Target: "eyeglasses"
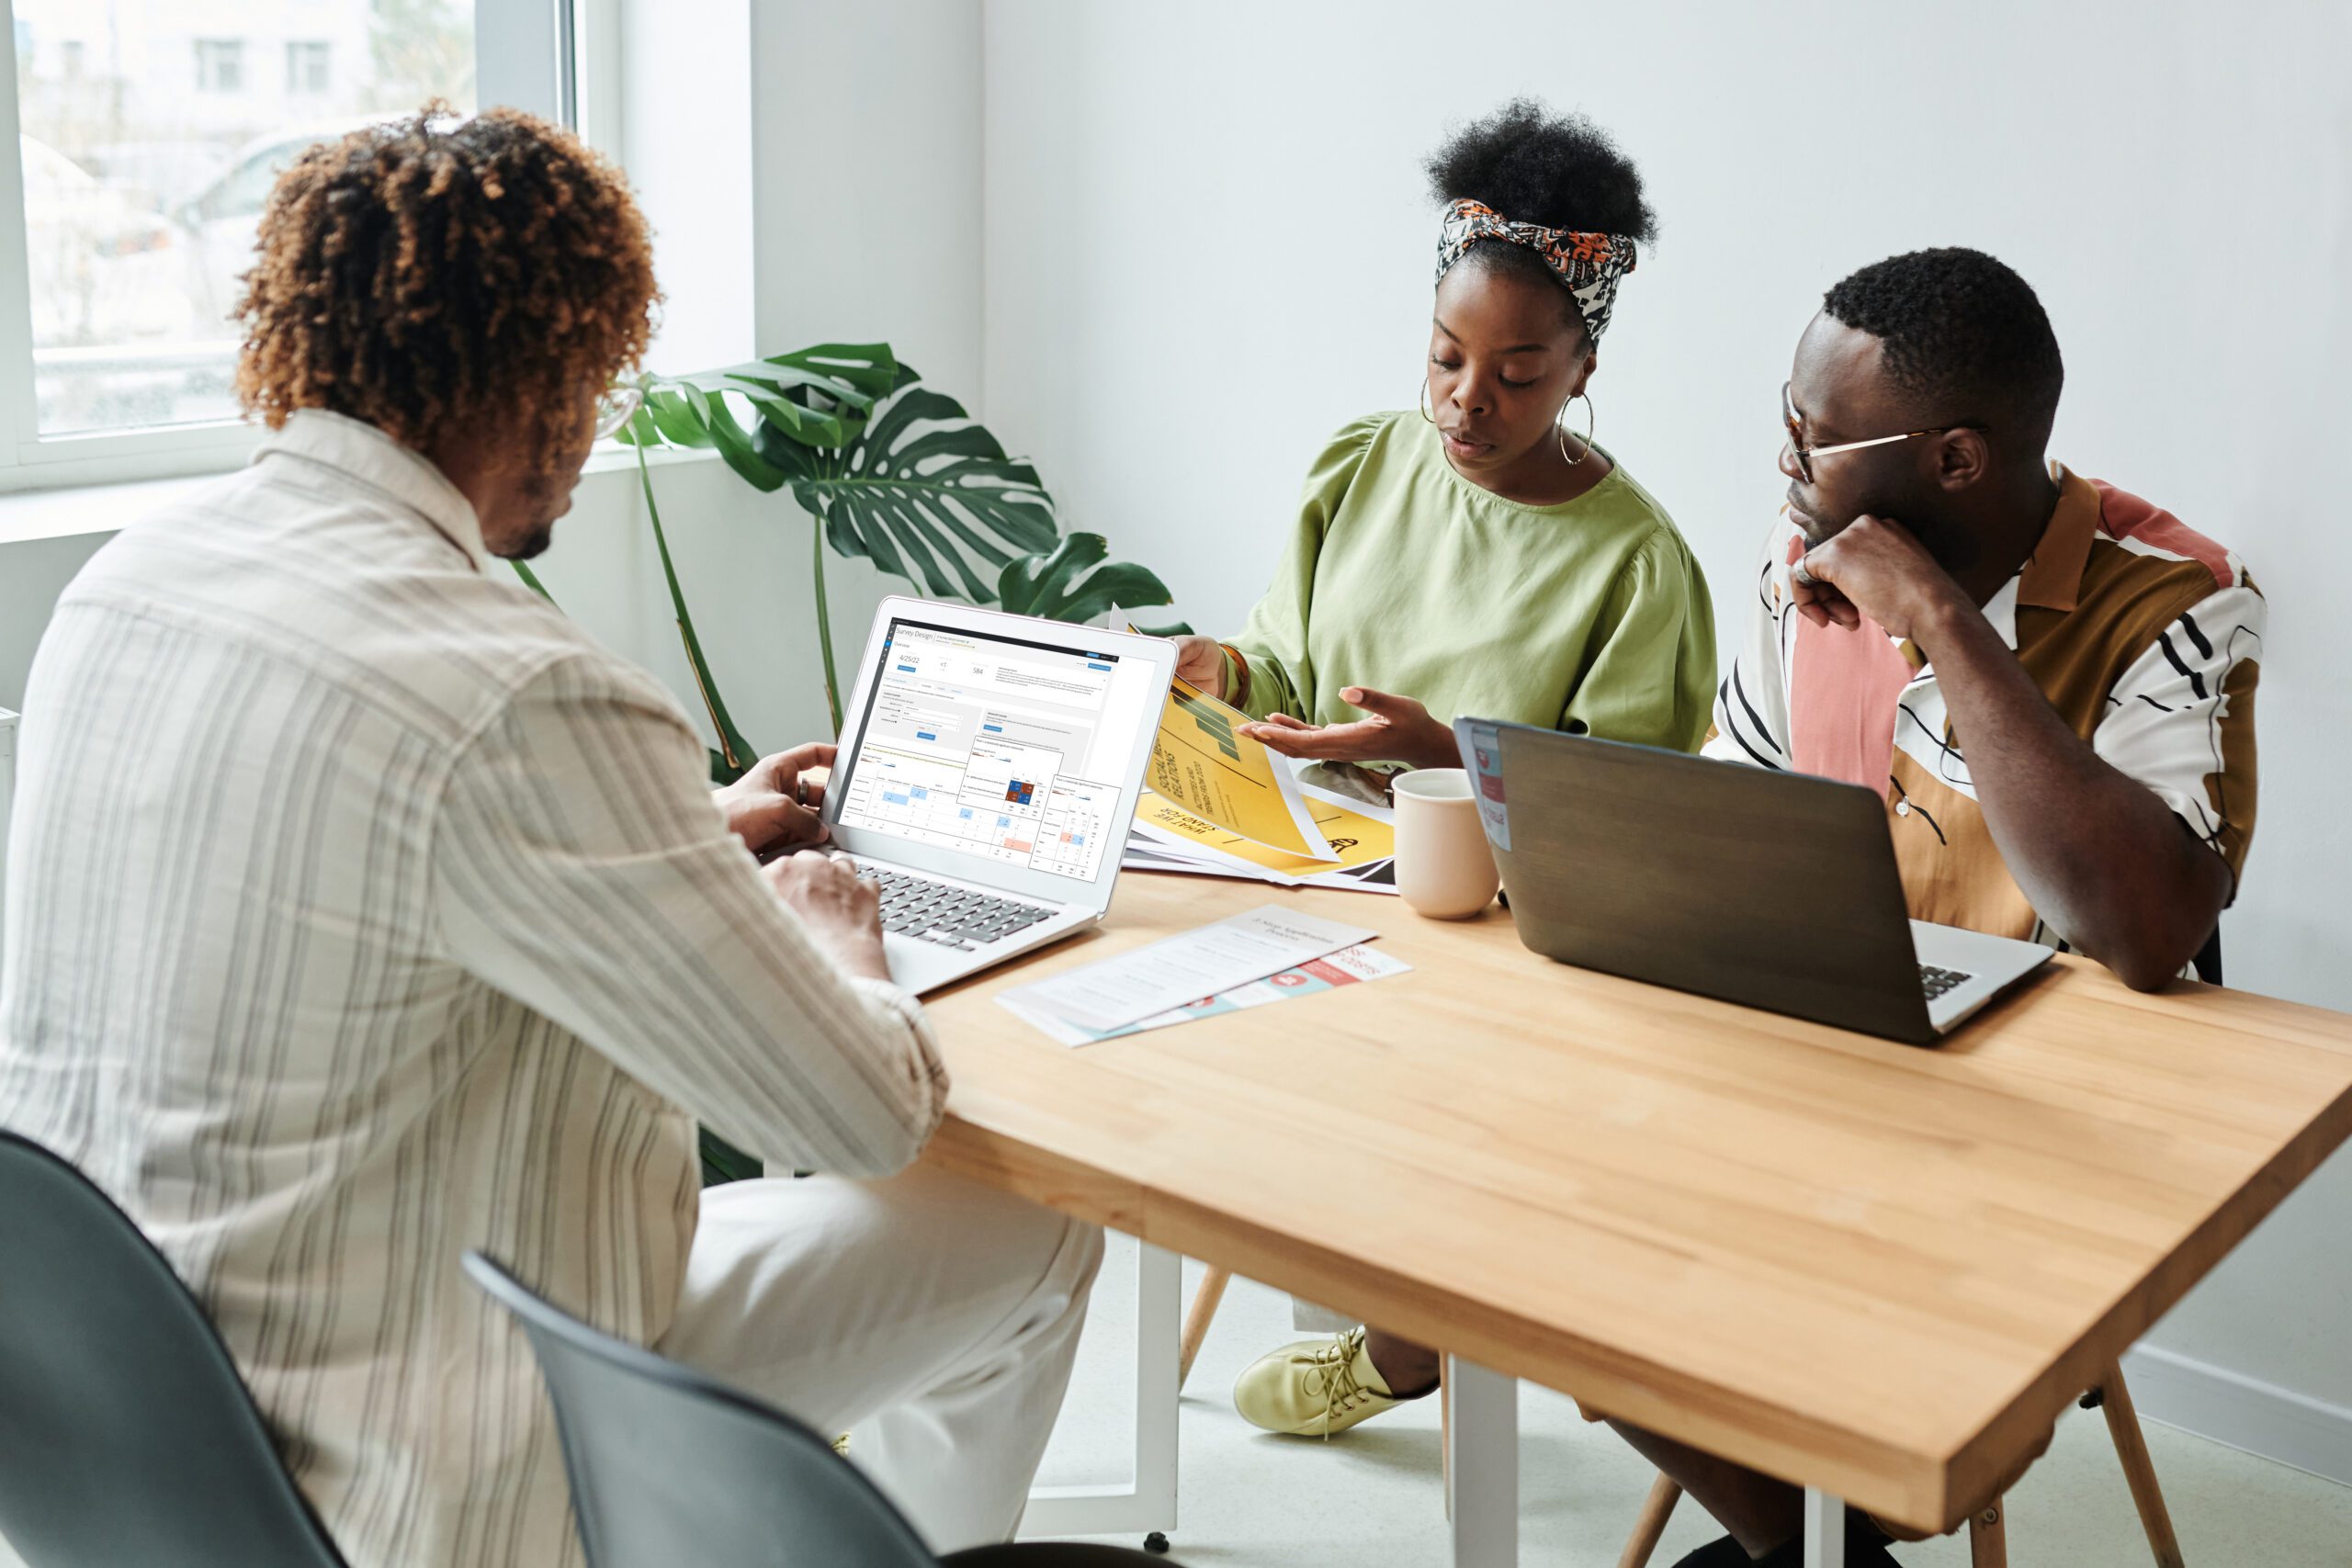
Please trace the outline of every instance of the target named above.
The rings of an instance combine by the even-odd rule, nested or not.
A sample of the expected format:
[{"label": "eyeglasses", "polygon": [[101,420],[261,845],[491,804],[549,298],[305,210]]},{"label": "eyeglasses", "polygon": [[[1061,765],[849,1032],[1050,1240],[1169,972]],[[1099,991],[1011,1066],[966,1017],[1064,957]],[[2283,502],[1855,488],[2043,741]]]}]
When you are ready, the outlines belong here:
[{"label": "eyeglasses", "polygon": [[610,388],[598,401],[594,440],[601,441],[613,437],[631,421],[645,400],[641,388],[631,385]]},{"label": "eyeglasses", "polygon": [[1823,446],[1810,446],[1805,439],[1802,417],[1793,404],[1791,383],[1783,383],[1782,413],[1792,452],[1796,458],[1805,483],[1815,483],[1812,459],[1815,456],[1834,454],[1895,443],[1918,437],[1944,434],[1956,429],[1986,430],[1984,425],[1966,423],[1928,428],[1870,439]]}]

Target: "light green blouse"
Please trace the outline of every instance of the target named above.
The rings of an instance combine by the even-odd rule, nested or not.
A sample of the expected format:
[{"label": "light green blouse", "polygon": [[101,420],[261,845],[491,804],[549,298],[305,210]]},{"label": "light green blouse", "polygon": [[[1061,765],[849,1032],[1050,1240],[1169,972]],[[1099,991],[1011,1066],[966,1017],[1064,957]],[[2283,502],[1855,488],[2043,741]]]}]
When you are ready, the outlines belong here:
[{"label": "light green blouse", "polygon": [[1590,491],[1568,502],[1540,507],[1513,502],[1464,480],[1445,459],[1435,428],[1410,411],[1374,415],[1343,427],[1310,470],[1300,516],[1269,590],[1233,644],[1247,655],[1252,673],[1246,708],[1258,717],[1279,711],[1322,724],[1363,718],[1338,693],[1356,683],[1419,699],[1442,721],[1472,715],[1686,750],[1697,750],[1707,729],[1716,672],[1712,604],[1700,567],[1663,508],[1618,465]]}]

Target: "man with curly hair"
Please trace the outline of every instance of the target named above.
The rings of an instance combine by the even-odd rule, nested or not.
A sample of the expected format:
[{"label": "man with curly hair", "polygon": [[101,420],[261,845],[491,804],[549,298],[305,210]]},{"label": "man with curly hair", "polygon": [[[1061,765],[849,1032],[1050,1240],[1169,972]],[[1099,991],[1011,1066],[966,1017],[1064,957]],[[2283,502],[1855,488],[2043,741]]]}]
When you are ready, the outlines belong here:
[{"label": "man with curly hair", "polygon": [[[1801,338],[1781,399],[1787,496],[1758,564],[1750,628],[1718,691],[1709,756],[1846,780],[1882,795],[1912,918],[2068,948],[2101,962],[2134,988],[2155,988],[2191,965],[2218,980],[2217,920],[2234,895],[2256,816],[2254,707],[2267,610],[2236,556],[2149,502],[2046,459],[2064,377],[2058,343],[2044,310],[2025,279],[1984,252],[1948,247],[1897,255],[1862,268],[1833,287]],[[1679,1568],[1800,1562],[1801,1490],[1645,1431],[1619,1428],[1732,1532],[1684,1558]],[[1891,1565],[1884,1531],[1859,1512],[1849,1517],[1849,1563]],[[2014,1473],[1959,1511],[1963,1518],[1999,1496]]]},{"label": "man with curly hair", "polygon": [[[0,1122],[75,1160],[142,1225],[204,1303],[280,1439],[291,1472],[356,1568],[577,1562],[562,1462],[538,1372],[520,1333],[460,1276],[460,1254],[478,1247],[588,1322],[740,1383],[830,1432],[857,1426],[857,1453],[943,1551],[1009,1536],[1064,1392],[1101,1241],[1095,1230],[911,1164],[942,1115],[947,1082],[921,1008],[888,980],[874,892],[827,855],[778,853],[819,840],[820,744],[775,756],[713,800],[695,726],[656,681],[602,649],[495,562],[544,549],[598,431],[600,397],[645,351],[656,294],[646,227],[618,174],[566,132],[509,110],[460,119],[431,112],[312,148],[277,184],[244,296],[241,396],[275,431],[252,463],[111,541],[63,595],[29,677],[0,992]],[[773,1162],[836,1174],[699,1190],[696,1121]]]}]

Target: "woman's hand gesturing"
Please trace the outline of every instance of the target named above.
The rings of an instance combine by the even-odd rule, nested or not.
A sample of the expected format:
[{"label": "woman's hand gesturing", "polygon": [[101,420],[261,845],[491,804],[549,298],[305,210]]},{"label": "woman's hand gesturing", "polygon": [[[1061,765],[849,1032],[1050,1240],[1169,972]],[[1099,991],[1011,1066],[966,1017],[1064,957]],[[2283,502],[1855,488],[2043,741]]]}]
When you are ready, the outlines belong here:
[{"label": "woman's hand gesturing", "polygon": [[1343,700],[1367,713],[1366,719],[1317,727],[1283,713],[1244,727],[1242,731],[1283,756],[1318,761],[1356,762],[1401,761],[1416,768],[1460,766],[1453,728],[1436,718],[1416,699],[1362,687],[1347,687],[1340,694]]}]

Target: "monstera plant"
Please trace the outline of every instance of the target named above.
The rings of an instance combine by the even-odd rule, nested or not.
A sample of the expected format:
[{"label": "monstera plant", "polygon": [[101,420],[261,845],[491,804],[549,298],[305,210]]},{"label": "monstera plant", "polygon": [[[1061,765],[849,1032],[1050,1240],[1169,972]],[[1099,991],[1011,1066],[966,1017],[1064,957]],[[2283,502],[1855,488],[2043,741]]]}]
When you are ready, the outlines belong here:
[{"label": "monstera plant", "polygon": [[[644,452],[658,446],[711,450],[752,488],[792,500],[778,511],[779,525],[809,528],[818,649],[829,712],[837,733],[842,710],[827,596],[826,554],[862,558],[932,595],[1064,621],[1089,622],[1110,609],[1168,604],[1170,595],[1153,572],[1133,563],[1111,562],[1101,535],[1060,535],[1051,499],[1032,466],[1014,457],[952,397],[921,385],[918,374],[881,344],[825,344],[684,378],[645,374],[634,383],[644,401],[618,438],[637,447],[637,470],[683,644],[718,745],[709,752],[713,783],[733,783],[762,755],[734,724],[700,642],[668,543]],[[759,1174],[758,1163],[704,1131],[701,1154],[707,1184]],[[548,592],[519,561],[514,569],[535,591]],[[1188,629],[1181,625],[1147,628],[1164,636]]]},{"label": "monstera plant", "polygon": [[1108,609],[1167,604],[1170,595],[1156,575],[1139,565],[1107,561],[1107,545],[1098,535],[1060,536],[1050,497],[1030,464],[1012,457],[955,399],[928,387],[884,344],[834,344],[684,378],[640,377],[643,405],[619,436],[638,448],[639,478],[686,650],[720,746],[713,754],[713,777],[729,783],[758,756],[733,725],[695,635],[666,542],[643,452],[657,446],[713,450],[740,477],[760,491],[791,495],[790,523],[808,526],[818,650],[830,715],[838,731],[842,711],[825,572],[827,552],[865,558],[930,595],[1073,622],[1090,621]]}]

